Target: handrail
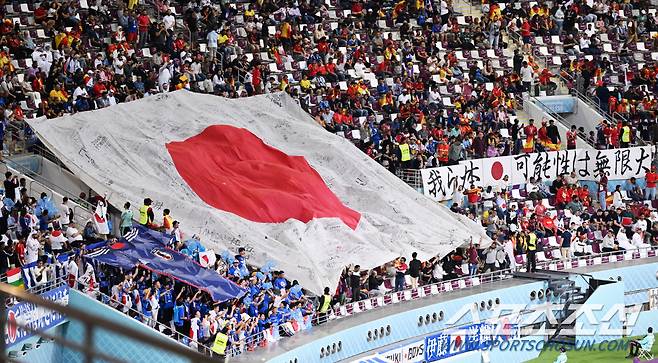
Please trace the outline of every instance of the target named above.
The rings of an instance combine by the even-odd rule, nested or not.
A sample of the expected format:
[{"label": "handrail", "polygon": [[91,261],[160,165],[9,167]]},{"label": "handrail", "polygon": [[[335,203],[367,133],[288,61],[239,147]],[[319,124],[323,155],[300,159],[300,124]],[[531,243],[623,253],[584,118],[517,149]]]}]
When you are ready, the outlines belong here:
[{"label": "handrail", "polygon": [[[566,126],[570,127],[571,126],[579,126],[574,123],[568,121],[563,117],[551,109],[542,102],[536,97],[528,93],[528,97],[535,103],[539,104],[542,110],[552,118]],[[587,134],[577,131],[582,140],[583,140],[594,149],[595,145],[588,139]]]},{"label": "handrail", "polygon": [[92,204],[85,200],[81,200],[78,196],[71,192],[63,188],[56,185],[48,185],[48,182],[42,177],[38,174],[30,170],[22,165],[18,162],[14,161],[10,161],[6,167],[13,169],[18,172],[30,178],[34,182],[52,193],[56,191],[60,194],[67,197],[91,213],[93,213],[94,207]]},{"label": "handrail", "polygon": [[[515,271],[510,268],[482,274],[463,276],[456,279],[444,280],[436,283],[424,285],[414,289],[408,289],[397,292],[393,292],[378,296],[366,299],[366,300],[379,299],[383,301],[388,298],[392,299],[393,295],[398,296],[411,295],[411,300],[419,299],[424,297],[425,288],[435,286],[439,288],[447,283],[451,286],[456,283],[470,279],[479,279],[479,285],[472,284],[468,287],[474,287],[511,278],[514,272],[519,271],[525,266],[517,264]],[[619,256],[628,253],[633,253],[633,258],[637,252],[642,259],[641,251],[649,251],[658,249],[651,246],[630,250],[621,250],[588,255],[584,256],[576,256],[565,259],[542,261],[536,261],[537,268],[541,268],[550,270],[550,265],[560,263],[565,265],[564,269],[572,268],[573,262],[577,261],[609,257],[616,255]],[[227,348],[227,356],[231,357],[239,355],[247,348],[258,345],[269,340],[267,330],[243,338],[236,342],[233,342],[231,347]],[[340,310],[349,306],[353,306],[360,302],[352,302],[347,304],[332,308],[324,315],[313,314],[312,318],[315,325],[320,325],[332,320],[342,319],[360,313],[354,312],[348,315],[341,315]],[[273,329],[279,330],[283,325],[276,325]],[[393,304],[382,304],[372,309]],[[612,263],[620,261],[618,259],[605,262]],[[414,299],[414,292],[418,295]]]},{"label": "handrail", "polygon": [[[191,339],[168,326],[165,325],[157,321],[157,317],[151,318],[146,317],[142,312],[136,310],[131,307],[128,310],[139,317],[141,322],[152,329],[157,331],[163,334],[164,329],[168,329],[172,332],[171,337],[180,343],[190,347],[190,345],[183,343],[185,340],[189,340],[191,342],[195,342],[199,348],[203,348],[204,353],[211,353],[211,348],[196,341]],[[116,300],[100,291],[94,291],[94,295],[95,294],[102,298],[106,298],[108,302],[115,302],[121,305],[121,302]],[[146,321],[153,321],[154,326],[149,325]],[[86,286],[83,283],[77,282],[84,286]],[[85,292],[80,290],[80,292],[84,294]],[[157,326],[157,329],[154,328]]]},{"label": "handrail", "polygon": [[[592,95],[592,97],[589,97],[585,94],[581,92],[575,87],[570,88],[570,93],[575,96],[579,99],[587,104],[591,107],[601,116],[608,122],[613,122],[608,113],[607,110],[603,110],[600,106],[600,100],[596,95]],[[563,74],[558,74],[559,79],[566,85],[568,81],[561,75]],[[626,117],[621,116],[622,121],[627,121]],[[598,102],[594,102],[594,99],[598,100]]]},{"label": "handrail", "polygon": [[[134,315],[138,316],[143,324],[156,331],[165,335],[164,333],[165,329],[169,329],[171,332],[170,337],[180,343],[192,348],[189,344],[185,344],[184,341],[195,342],[198,348],[203,348],[203,352],[208,355],[210,354],[212,348],[191,339],[168,326],[161,323],[155,318],[147,318],[142,312],[138,311],[131,307],[127,309]],[[68,276],[62,276],[61,277],[54,279],[43,284],[39,284],[25,290],[35,295],[40,295],[48,291],[64,286],[68,286]],[[122,305],[120,301],[118,301],[98,290],[94,290],[94,294],[97,295],[96,301],[100,297],[100,301],[116,302],[118,305]],[[85,289],[89,287],[89,284],[85,284],[79,281],[78,280],[76,286],[81,286]],[[84,289],[77,288],[73,288],[83,294],[88,295]],[[115,308],[116,311],[124,312]],[[148,324],[149,320],[153,325]]]},{"label": "handrail", "polygon": [[31,293],[36,295],[40,295],[44,293],[60,287],[66,285],[67,277],[63,276],[41,284],[37,284],[25,290]]},{"label": "handrail", "polygon": [[[108,330],[114,333],[170,352],[186,358],[193,362],[216,362],[213,358],[201,354],[179,344],[144,333],[136,329],[110,320],[101,316],[97,316],[77,310],[68,306],[63,306],[53,301],[48,300],[11,285],[0,283],[0,301],[5,301],[6,297],[10,296],[58,313],[81,322],[85,326],[86,331],[84,344],[69,342],[68,343],[76,345],[75,349],[81,351],[85,356],[86,361],[90,362],[96,359],[107,360],[108,354],[95,351],[93,341],[94,337],[93,330],[100,328]],[[0,304],[0,326],[6,326],[7,320],[6,308],[5,304]],[[5,344],[0,344],[0,356],[6,356],[6,348]],[[46,333],[26,327],[42,337]],[[115,358],[109,357],[111,361],[121,361]]]}]

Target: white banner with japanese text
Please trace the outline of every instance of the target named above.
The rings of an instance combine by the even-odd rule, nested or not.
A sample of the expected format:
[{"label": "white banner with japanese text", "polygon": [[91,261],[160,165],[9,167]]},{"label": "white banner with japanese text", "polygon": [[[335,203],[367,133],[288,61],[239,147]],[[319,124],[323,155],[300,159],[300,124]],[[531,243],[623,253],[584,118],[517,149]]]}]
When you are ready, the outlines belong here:
[{"label": "white banner with japanese text", "polygon": [[551,152],[533,153],[510,156],[463,161],[456,165],[425,169],[421,170],[424,194],[434,200],[441,201],[451,199],[454,191],[460,186],[467,190],[472,184],[479,187],[500,185],[504,184],[508,186],[526,183],[531,177],[545,181],[550,181],[563,174],[575,172],[581,180],[596,180],[603,170],[608,176],[609,180],[627,179],[631,177],[642,178],[649,169],[652,161],[652,146],[646,146],[629,148],[606,150],[580,149]]}]

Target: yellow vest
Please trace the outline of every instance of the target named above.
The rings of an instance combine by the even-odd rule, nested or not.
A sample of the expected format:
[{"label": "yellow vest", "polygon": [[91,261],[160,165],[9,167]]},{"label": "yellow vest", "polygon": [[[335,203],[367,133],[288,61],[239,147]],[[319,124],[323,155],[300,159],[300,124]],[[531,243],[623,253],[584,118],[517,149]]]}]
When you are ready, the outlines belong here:
[{"label": "yellow vest", "polygon": [[330,305],[331,297],[330,295],[326,295],[325,293],[324,297],[324,301],[319,311],[320,313],[324,313],[328,311]]},{"label": "yellow vest", "polygon": [[228,340],[228,336],[222,333],[217,333],[217,334],[212,347],[211,348],[212,351],[220,355],[224,355],[225,353],[226,348]]},{"label": "yellow vest", "polygon": [[628,143],[629,141],[630,143],[630,127],[626,126],[622,127],[622,142]]},{"label": "yellow vest", "polygon": [[411,158],[410,149],[408,144],[402,144],[399,146],[401,153],[401,161],[406,162],[404,161],[409,161]]},{"label": "yellow vest", "polygon": [[528,239],[527,244],[528,251],[536,251],[537,249],[537,243],[536,245],[537,240],[537,236],[533,233],[532,233],[528,235]]},{"label": "yellow vest", "polygon": [[139,222],[142,225],[146,225],[148,222],[148,212],[149,206],[143,205],[142,205],[139,210],[140,217]]}]

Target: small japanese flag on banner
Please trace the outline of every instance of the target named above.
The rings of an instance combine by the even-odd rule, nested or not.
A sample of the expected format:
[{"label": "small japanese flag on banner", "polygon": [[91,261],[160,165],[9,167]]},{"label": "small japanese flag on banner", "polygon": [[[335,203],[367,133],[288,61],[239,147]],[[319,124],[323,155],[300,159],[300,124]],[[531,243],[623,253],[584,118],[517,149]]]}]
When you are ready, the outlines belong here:
[{"label": "small japanese flag on banner", "polygon": [[216,256],[213,250],[208,250],[203,252],[199,252],[199,262],[201,266],[206,267],[213,267],[216,261]]}]

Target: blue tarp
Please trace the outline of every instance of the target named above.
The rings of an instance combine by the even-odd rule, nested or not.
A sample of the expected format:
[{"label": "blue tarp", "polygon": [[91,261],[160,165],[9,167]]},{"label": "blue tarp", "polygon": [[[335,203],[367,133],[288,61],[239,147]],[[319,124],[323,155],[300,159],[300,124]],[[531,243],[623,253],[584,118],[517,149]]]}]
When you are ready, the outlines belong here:
[{"label": "blue tarp", "polygon": [[139,226],[134,226],[131,231],[114,244],[95,245],[95,249],[87,253],[84,257],[93,259],[101,263],[119,267],[126,269],[130,269],[138,265],[161,275],[165,275],[182,282],[200,289],[209,293],[215,301],[224,301],[240,297],[246,292],[241,287],[220,275],[215,271],[203,267],[185,255],[167,247],[170,241],[170,237],[162,233]]}]

